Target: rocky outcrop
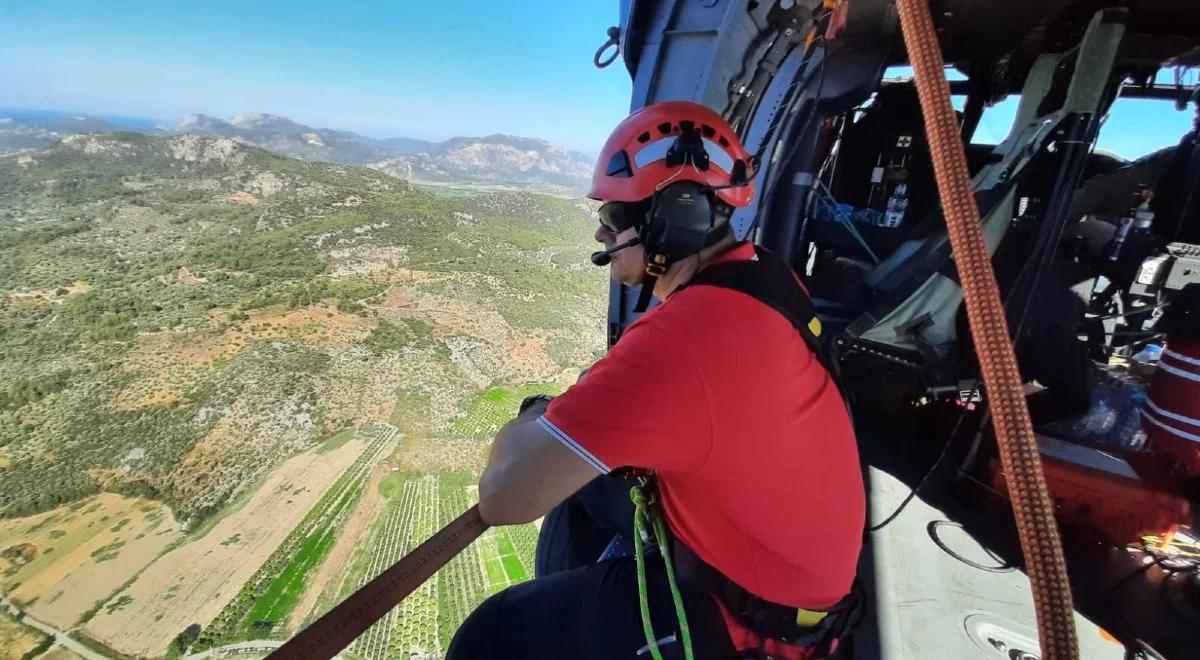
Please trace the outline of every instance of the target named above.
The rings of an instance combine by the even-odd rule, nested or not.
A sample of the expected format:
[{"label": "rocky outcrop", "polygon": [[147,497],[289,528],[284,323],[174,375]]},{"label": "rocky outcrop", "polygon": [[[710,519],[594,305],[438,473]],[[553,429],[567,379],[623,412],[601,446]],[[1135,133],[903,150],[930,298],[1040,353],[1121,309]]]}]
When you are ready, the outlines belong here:
[{"label": "rocky outcrop", "polygon": [[246,156],[246,150],[244,146],[229,138],[213,139],[207,139],[194,135],[183,135],[170,138],[166,142],[166,147],[169,154],[172,158],[191,163],[241,164]]}]

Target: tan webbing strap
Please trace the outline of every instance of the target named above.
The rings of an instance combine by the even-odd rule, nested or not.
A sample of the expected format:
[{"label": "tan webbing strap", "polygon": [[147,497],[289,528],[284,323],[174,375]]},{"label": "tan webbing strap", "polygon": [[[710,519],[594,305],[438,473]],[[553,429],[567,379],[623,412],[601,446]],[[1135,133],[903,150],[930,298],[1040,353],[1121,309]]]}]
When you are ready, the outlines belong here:
[{"label": "tan webbing strap", "polygon": [[351,643],[483,533],[488,527],[481,518],[476,505],[471,508],[331,610],[272,653],[268,658],[276,660],[288,659],[325,660],[332,658]]},{"label": "tan webbing strap", "polygon": [[1033,593],[1043,659],[1060,660],[1078,658],[1071,592],[1052,504],[1047,491],[1040,458],[990,256],[985,245],[962,142],[944,73],[944,63],[927,0],[896,0],[903,34],[912,66],[952,249],[961,281],[972,333],[989,399],[1003,467],[1008,480],[1017,527]]}]

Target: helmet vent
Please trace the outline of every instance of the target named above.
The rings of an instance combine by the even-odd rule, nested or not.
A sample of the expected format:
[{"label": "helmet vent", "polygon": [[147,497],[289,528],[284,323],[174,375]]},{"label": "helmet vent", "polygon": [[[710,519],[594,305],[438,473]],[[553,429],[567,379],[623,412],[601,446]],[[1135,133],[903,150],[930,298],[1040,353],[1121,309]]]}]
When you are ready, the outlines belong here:
[{"label": "helmet vent", "polygon": [[631,112],[609,136],[596,160],[588,197],[603,202],[634,202],[648,199],[672,184],[692,182],[712,192],[711,196],[734,207],[744,207],[753,202],[755,166],[737,132],[721,114],[706,105],[692,101],[674,100],[648,104]]},{"label": "helmet vent", "polygon": [[606,175],[617,177],[633,177],[632,169],[626,152],[622,150],[613,154],[606,168]]}]

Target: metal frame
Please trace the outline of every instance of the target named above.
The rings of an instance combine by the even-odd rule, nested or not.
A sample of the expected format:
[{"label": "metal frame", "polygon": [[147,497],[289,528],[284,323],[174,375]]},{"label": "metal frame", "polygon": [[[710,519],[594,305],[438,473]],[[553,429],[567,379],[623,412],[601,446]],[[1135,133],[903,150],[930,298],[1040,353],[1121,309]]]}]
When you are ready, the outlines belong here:
[{"label": "metal frame", "polygon": [[[993,152],[998,161],[984,167],[976,176],[973,183],[983,214],[984,234],[989,251],[994,252],[1010,226],[1016,189],[1027,165],[1052,141],[1055,130],[1068,115],[1081,113],[1099,117],[1106,91],[1112,83],[1113,65],[1125,31],[1123,23],[1106,19],[1105,12],[1098,12],[1092,19],[1078,48],[1064,53],[1044,54],[1037,59],[1025,83],[1013,128],[1009,135]],[[961,288],[954,280],[939,272],[950,260],[949,240],[944,231],[915,245],[902,247],[873,270],[867,281],[886,292],[904,292],[906,282],[917,286],[899,302],[865,314],[851,325],[851,334],[876,342],[913,350],[918,348],[918,340],[909,334],[897,334],[896,329],[924,315],[929,314],[929,322],[922,324],[920,340],[936,347],[956,340],[955,320],[962,297]],[[1074,54],[1074,69],[1062,106],[1046,111],[1041,109],[1057,90],[1055,73],[1069,63]],[[910,272],[914,264],[921,266],[915,274]]]},{"label": "metal frame", "polygon": [[[622,38],[627,67],[633,78],[631,110],[662,100],[694,100],[724,113],[733,107],[751,85],[759,60],[770,48],[780,15],[777,2],[760,2],[752,9],[748,0],[631,0],[622,1]],[[610,286],[607,340],[610,346],[616,342],[625,328],[639,317],[633,311],[640,293],[640,287],[629,287],[613,282]],[[797,16],[808,16],[822,0],[797,0],[789,10]],[[643,36],[635,49],[628,48],[629,34]],[[757,108],[763,106],[760,99],[749,104]]]}]

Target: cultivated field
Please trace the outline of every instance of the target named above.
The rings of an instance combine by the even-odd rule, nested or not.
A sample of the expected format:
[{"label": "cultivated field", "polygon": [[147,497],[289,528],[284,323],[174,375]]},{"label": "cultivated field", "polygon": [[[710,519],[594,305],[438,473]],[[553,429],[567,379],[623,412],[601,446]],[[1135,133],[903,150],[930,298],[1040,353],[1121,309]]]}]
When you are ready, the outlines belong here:
[{"label": "cultivated field", "polygon": [[[510,529],[490,531],[452,560],[395,609],[361,636],[349,649],[353,656],[371,660],[388,658],[441,657],[461,622],[488,594],[524,580],[532,574],[533,544],[513,542],[512,537],[536,541],[536,527],[524,524]],[[475,474],[449,471],[437,474],[393,472],[380,485],[386,500],[365,541],[358,549],[343,578],[323,595],[313,618],[370,580],[474,503]]]},{"label": "cultivated field", "polygon": [[[310,582],[312,575],[323,564],[362,495],[374,467],[380,459],[393,449],[397,434],[396,428],[382,424],[372,424],[359,429],[353,442],[366,447],[357,458],[325,492],[307,514],[249,579],[245,580],[237,594],[206,627],[195,645],[195,651],[239,641],[274,638],[287,632],[287,624]],[[328,451],[340,451],[340,447]]]},{"label": "cultivated field", "polygon": [[[30,613],[131,655],[159,657],[241,640],[283,639],[331,606],[468,507],[492,434],[512,418],[523,395],[562,391],[603,349],[605,273],[587,263],[594,204],[521,192],[443,195],[367,169],[288,159],[227,140],[111,134],[79,136],[18,156],[0,156],[0,588]],[[466,614],[489,593],[529,575],[536,529],[526,526],[491,533],[455,560],[355,646],[368,658],[440,654]]]},{"label": "cultivated field", "polygon": [[0,521],[0,548],[6,549],[0,562],[3,590],[9,599],[37,618],[61,629],[68,629],[157,557],[179,534],[178,526],[165,506],[160,503],[105,493],[47,513],[19,520]]},{"label": "cultivated field", "polygon": [[381,481],[390,468],[384,465],[376,465],[363,491],[361,498],[343,527],[325,561],[313,577],[310,585],[305,591],[287,623],[287,628],[291,630],[300,630],[309,619],[325,585],[336,584],[355,551],[364,541],[369,526],[379,513],[383,498],[380,488]]},{"label": "cultivated field", "polygon": [[110,604],[124,603],[116,608],[103,607],[85,626],[86,632],[118,651],[132,655],[163,656],[172,640],[194,622],[203,625],[214,618],[280,545],[337,480],[362,455],[368,444],[356,439],[326,453],[310,451],[290,459],[273,471],[244,507],[217,523],[205,536],[165,554],[147,568],[129,587],[113,597]]}]

